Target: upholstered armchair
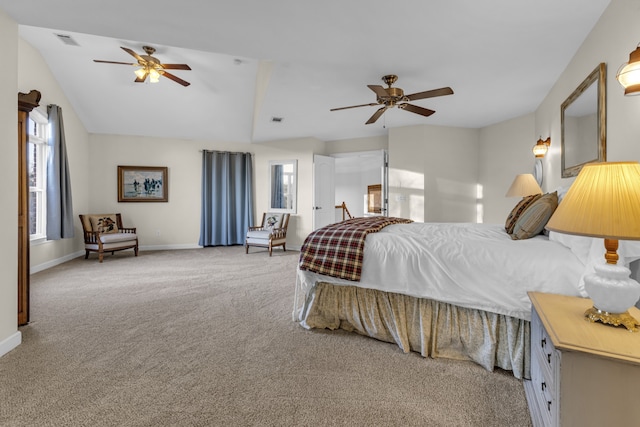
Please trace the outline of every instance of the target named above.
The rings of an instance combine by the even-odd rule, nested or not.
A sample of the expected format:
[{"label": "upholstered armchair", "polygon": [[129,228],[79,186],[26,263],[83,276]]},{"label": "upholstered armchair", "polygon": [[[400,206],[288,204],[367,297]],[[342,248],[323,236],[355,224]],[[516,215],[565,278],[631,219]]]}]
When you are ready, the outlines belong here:
[{"label": "upholstered armchair", "polygon": [[95,252],[98,254],[99,262],[103,263],[103,257],[105,252],[109,252],[113,253],[120,250],[133,249],[136,257],[138,254],[138,240],[136,232],[136,228],[124,228],[122,224],[121,213],[114,214],[96,214],[78,215],[82,224],[85,244],[85,259],[87,259],[90,252]]},{"label": "upholstered armchair", "polygon": [[249,246],[266,247],[269,251],[269,256],[271,256],[273,247],[282,246],[283,250],[286,251],[286,235],[290,214],[276,213],[263,213],[261,225],[252,227],[250,226],[246,236],[245,247],[245,253],[248,254]]}]

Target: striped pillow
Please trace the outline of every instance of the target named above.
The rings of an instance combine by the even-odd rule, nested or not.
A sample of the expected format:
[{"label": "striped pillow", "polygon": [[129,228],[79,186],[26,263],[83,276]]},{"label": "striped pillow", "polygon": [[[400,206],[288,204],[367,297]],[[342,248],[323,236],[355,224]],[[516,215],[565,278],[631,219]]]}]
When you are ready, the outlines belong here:
[{"label": "striped pillow", "polygon": [[545,226],[557,207],[558,201],[557,192],[544,194],[522,212],[515,224],[510,237],[515,240],[527,239],[535,236],[541,233]]},{"label": "striped pillow", "polygon": [[512,234],[515,224],[518,218],[526,208],[530,206],[534,202],[542,196],[541,194],[537,194],[524,197],[512,210],[507,218],[505,225],[505,230],[508,234]]}]

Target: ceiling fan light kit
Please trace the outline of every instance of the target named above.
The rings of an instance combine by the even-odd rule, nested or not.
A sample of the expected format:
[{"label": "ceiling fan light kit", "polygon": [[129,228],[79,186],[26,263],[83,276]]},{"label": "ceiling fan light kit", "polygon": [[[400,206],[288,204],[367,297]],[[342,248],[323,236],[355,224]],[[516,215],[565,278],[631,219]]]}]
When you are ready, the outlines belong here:
[{"label": "ceiling fan light kit", "polygon": [[145,82],[148,76],[150,83],[157,83],[161,75],[185,87],[190,85],[190,83],[166,71],[167,69],[192,70],[187,64],[166,64],[162,63],[156,58],[152,56],[156,49],[149,46],[143,46],[146,55],[139,55],[129,48],[121,47],[124,51],[128,53],[136,59],[138,63],[130,63],[113,61],[97,60],[93,62],[129,65],[142,67],[135,70],[136,79],[134,81],[138,83]]},{"label": "ceiling fan light kit", "polygon": [[330,111],[335,111],[366,106],[372,106],[383,105],[369,119],[365,124],[370,124],[375,123],[382,114],[388,109],[396,106],[400,109],[405,110],[427,117],[436,112],[407,102],[428,98],[449,95],[454,93],[450,87],[446,87],[412,94],[408,95],[404,95],[404,91],[400,88],[391,86],[398,80],[398,75],[384,75],[381,80],[387,85],[387,89],[379,85],[367,85],[376,95],[376,103],[363,104],[345,107],[331,109]]}]

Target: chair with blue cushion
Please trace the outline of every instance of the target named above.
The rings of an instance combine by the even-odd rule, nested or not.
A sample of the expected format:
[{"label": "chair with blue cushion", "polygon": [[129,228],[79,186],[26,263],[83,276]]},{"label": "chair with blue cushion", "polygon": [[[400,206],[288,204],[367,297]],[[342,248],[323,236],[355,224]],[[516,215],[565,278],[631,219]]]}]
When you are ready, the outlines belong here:
[{"label": "chair with blue cushion", "polygon": [[263,213],[261,225],[252,227],[249,227],[246,237],[245,246],[245,253],[248,254],[249,246],[266,247],[269,251],[269,256],[271,256],[273,247],[282,246],[284,251],[286,251],[286,235],[290,214],[286,213]]}]

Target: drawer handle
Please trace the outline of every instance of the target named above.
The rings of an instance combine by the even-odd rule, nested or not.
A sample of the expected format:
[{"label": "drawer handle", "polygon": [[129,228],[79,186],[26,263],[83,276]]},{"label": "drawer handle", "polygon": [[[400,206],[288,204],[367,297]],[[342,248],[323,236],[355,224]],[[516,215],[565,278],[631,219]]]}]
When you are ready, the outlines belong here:
[{"label": "drawer handle", "polygon": [[542,339],[541,342],[541,346],[543,349],[546,345],[546,337]]},{"label": "drawer handle", "polygon": [[551,364],[551,354],[547,354],[548,363]]},{"label": "drawer handle", "polygon": [[542,382],[541,385],[541,390],[543,391],[545,390],[547,386],[546,387],[546,382]]},{"label": "drawer handle", "polygon": [[547,401],[547,405],[549,413],[551,410],[551,406],[552,402],[551,401]]}]

